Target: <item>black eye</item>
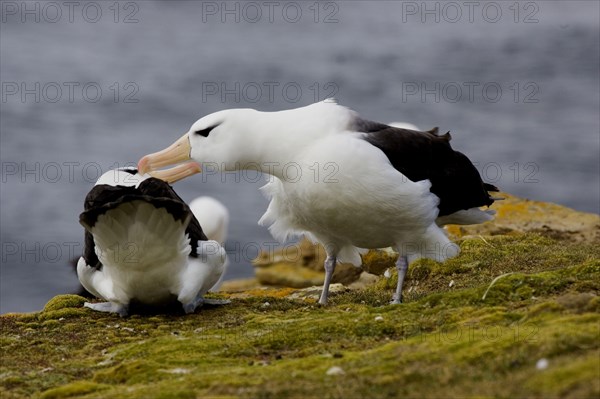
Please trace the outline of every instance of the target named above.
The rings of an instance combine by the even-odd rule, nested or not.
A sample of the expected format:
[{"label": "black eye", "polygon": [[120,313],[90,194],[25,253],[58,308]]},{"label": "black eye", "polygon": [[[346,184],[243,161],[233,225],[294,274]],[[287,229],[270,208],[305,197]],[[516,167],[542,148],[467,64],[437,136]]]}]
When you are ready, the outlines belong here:
[{"label": "black eye", "polygon": [[196,131],[193,133],[200,135],[204,137],[208,137],[209,134],[217,125],[200,130]]}]

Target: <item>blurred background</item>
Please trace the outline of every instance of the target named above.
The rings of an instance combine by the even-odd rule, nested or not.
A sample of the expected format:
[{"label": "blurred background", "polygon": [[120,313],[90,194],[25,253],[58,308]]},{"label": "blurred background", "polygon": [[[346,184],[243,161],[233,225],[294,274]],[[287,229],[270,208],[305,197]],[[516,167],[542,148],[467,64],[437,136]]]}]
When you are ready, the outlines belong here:
[{"label": "blurred background", "polygon": [[[468,154],[486,180],[516,195],[563,204],[584,211],[599,213],[599,91],[599,2],[581,1],[479,2],[343,1],[321,2],[80,1],[76,3],[3,1],[0,28],[0,79],[2,86],[0,129],[2,174],[0,208],[2,256],[0,273],[0,312],[35,311],[54,295],[75,291],[79,283],[68,262],[82,253],[83,229],[77,222],[85,196],[102,172],[136,162],[142,155],[161,149],[179,137],[201,116],[221,109],[250,107],[268,111],[299,107],[333,96],[368,119],[384,122],[405,121],[426,129],[436,126],[452,132],[454,148]],[[256,223],[268,205],[258,189],[266,179],[253,173],[198,175],[174,186],[187,202],[200,195],[211,195],[226,205],[232,215],[227,246],[231,263],[226,279],[252,276],[251,262],[260,248],[273,247],[275,242],[267,231]]]}]

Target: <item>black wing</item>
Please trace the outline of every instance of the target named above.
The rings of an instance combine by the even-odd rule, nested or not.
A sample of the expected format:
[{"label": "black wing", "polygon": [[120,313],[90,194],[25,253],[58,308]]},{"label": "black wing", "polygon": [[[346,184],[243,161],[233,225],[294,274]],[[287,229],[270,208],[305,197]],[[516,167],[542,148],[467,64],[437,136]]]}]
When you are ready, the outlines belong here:
[{"label": "black wing", "polygon": [[437,128],[424,132],[402,129],[370,121],[358,120],[355,127],[356,131],[368,133],[364,140],[380,149],[388,158],[393,166],[410,180],[415,182],[427,179],[432,183],[431,192],[440,197],[439,216],[451,214],[457,211],[477,207],[491,205],[494,201],[487,191],[498,191],[497,187],[483,182],[477,170],[469,159],[463,154],[452,149],[450,143],[451,137],[449,133],[441,136],[437,134]]},{"label": "black wing", "polygon": [[[93,187],[87,195],[84,202],[84,211],[80,216],[80,223],[85,226],[93,227],[99,216],[108,210],[107,204],[120,204],[119,200],[125,195],[133,195],[136,188],[130,187],[103,185],[99,185]],[[83,256],[87,265],[100,270],[102,265],[97,256],[95,250],[95,243],[92,234],[86,229],[84,235],[84,245]]]},{"label": "black wing", "polygon": [[166,182],[155,178],[149,178],[140,183],[139,188],[121,186],[101,185],[95,186],[86,197],[84,207],[85,211],[80,214],[80,223],[86,228],[84,250],[84,258],[88,265],[100,269],[102,266],[95,253],[93,237],[89,231],[95,224],[100,216],[110,210],[115,208],[124,203],[136,200],[143,200],[158,208],[165,208],[173,217],[176,221],[190,219],[185,231],[190,238],[191,251],[190,256],[197,257],[198,242],[207,240],[197,220],[189,207]]}]

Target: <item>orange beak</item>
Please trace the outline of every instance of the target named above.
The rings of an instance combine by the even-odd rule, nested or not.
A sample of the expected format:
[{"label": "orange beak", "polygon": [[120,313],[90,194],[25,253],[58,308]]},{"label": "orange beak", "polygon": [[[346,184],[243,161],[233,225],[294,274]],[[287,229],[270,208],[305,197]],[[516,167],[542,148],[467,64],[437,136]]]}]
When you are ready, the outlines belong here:
[{"label": "orange beak", "polygon": [[[201,172],[201,168],[199,164],[190,160],[190,154],[191,148],[187,134],[179,139],[167,148],[161,151],[142,157],[138,163],[138,172],[141,174],[147,173],[154,177],[158,178],[167,182],[172,183],[197,173]],[[178,165],[164,170],[157,169],[172,165]]]}]

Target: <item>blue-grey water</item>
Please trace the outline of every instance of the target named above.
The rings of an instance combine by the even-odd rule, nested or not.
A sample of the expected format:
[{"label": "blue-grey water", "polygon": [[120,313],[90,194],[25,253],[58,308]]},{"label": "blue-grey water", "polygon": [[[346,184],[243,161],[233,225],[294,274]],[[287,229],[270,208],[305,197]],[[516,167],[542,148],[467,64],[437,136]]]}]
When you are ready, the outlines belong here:
[{"label": "blue-grey water", "polygon": [[[77,223],[85,195],[101,172],[136,161],[143,155],[164,147],[183,134],[196,119],[208,113],[227,108],[251,107],[269,111],[303,106],[332,95],[367,118],[383,122],[406,121],[427,129],[435,126],[452,131],[454,147],[468,154],[487,180],[514,194],[563,204],[581,210],[599,213],[599,34],[599,3],[594,1],[470,2],[206,2],[194,1],[3,2],[0,26],[0,80],[2,84],[0,119],[2,176],[0,211],[2,255],[0,293],[0,313],[38,310],[51,296],[76,290],[78,281],[67,263],[81,252],[83,228]],[[259,247],[266,248],[273,242],[267,230],[256,223],[268,203],[257,190],[263,183],[254,174],[198,175],[174,187],[188,201],[199,195],[212,195],[230,208],[231,224],[227,246],[232,263],[226,278],[248,277],[253,273],[250,261]]]}]

